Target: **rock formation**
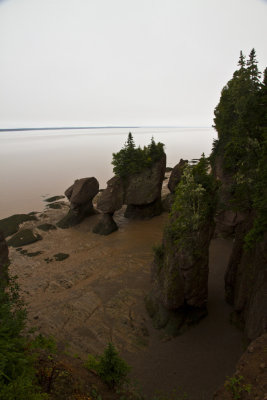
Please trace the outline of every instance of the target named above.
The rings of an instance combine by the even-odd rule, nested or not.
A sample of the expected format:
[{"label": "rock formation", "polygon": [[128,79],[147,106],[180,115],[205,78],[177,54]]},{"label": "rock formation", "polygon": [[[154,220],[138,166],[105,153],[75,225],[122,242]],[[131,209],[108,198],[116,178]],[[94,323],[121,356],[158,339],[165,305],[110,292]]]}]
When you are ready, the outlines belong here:
[{"label": "rock formation", "polygon": [[267,237],[266,232],[262,241],[256,244],[254,248],[246,251],[243,246],[245,236],[251,224],[251,217],[236,226],[235,231],[235,239],[232,253],[225,276],[225,283],[226,299],[234,308],[234,312],[231,317],[233,322],[244,329],[246,336],[249,340],[253,340],[263,333],[267,331]]},{"label": "rock formation", "polygon": [[101,192],[97,200],[97,207],[101,212],[109,214],[113,214],[113,213],[121,208],[123,204],[124,194],[123,182],[121,178],[114,176],[114,177],[110,179],[107,183],[107,188]]},{"label": "rock formation", "polygon": [[256,243],[252,249],[248,250],[244,249],[244,238],[251,228],[253,223],[254,215],[252,211],[244,212],[233,210],[231,204],[231,189],[233,181],[231,174],[225,173],[222,167],[222,156],[218,156],[215,161],[214,172],[217,178],[221,183],[218,194],[219,199],[215,221],[216,222],[215,235],[225,237],[232,237],[234,242],[232,253],[225,275],[225,285],[226,301],[233,306],[234,310],[231,316],[232,321],[244,330],[247,338],[253,340],[263,333],[267,331],[267,272],[266,266],[267,260],[267,233],[260,243]]},{"label": "rock formation", "polygon": [[164,328],[167,333],[171,335],[177,335],[188,326],[197,322],[207,314],[208,280],[208,254],[209,244],[212,233],[212,229],[208,226],[195,234],[195,250],[182,248],[178,246],[168,233],[164,233],[163,243],[161,248],[156,249],[155,256],[152,268],[152,290],[150,294],[146,299],[147,310],[152,318],[155,327],[160,328]]},{"label": "rock formation", "polygon": [[94,228],[93,227],[93,232],[102,235],[108,235],[113,232],[117,230],[118,228],[115,222],[110,214],[102,214],[98,222]]},{"label": "rock formation", "polygon": [[166,157],[165,152],[161,159],[153,164],[152,167],[146,169],[140,173],[131,175],[127,179],[124,184],[124,204],[129,205],[147,205],[152,203],[161,197],[161,193],[162,183],[164,178],[166,166]]},{"label": "rock formation", "polygon": [[175,166],[172,170],[168,184],[168,187],[171,193],[174,193],[176,187],[180,181],[182,176],[184,167],[188,164],[188,160],[186,160],[180,159],[179,163],[176,165]]},{"label": "rock formation", "polygon": [[94,233],[100,233],[103,229],[103,223],[106,227],[107,222],[110,226],[109,229],[104,229],[106,231],[110,233],[114,231],[116,225],[112,217],[113,213],[121,208],[123,204],[128,206],[125,212],[125,217],[133,219],[142,219],[151,218],[162,213],[161,198],[161,190],[165,172],[166,164],[166,155],[164,153],[160,160],[156,162],[150,167],[143,170],[142,172],[130,175],[126,178],[122,178],[115,176],[107,182],[107,188],[101,192],[97,200],[97,209],[106,215],[94,229]]},{"label": "rock formation", "polygon": [[94,213],[94,210],[92,202],[93,198],[95,197],[99,190],[99,184],[96,178],[92,177],[88,178],[84,178],[76,180],[73,185],[68,188],[65,192],[66,197],[70,200],[70,211],[64,218],[60,220],[57,224],[60,228],[67,228],[74,225],[78,224],[86,217]]}]

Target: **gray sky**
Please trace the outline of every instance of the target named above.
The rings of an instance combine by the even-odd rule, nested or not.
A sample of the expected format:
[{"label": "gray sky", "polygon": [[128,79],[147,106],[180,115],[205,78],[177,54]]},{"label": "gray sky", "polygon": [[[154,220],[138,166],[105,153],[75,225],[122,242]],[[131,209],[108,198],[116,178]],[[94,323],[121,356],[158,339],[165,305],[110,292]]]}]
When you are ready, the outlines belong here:
[{"label": "gray sky", "polygon": [[221,89],[230,78],[235,70],[241,48],[247,54],[255,46],[261,71],[267,64],[267,1],[263,0],[0,0],[0,128],[33,126],[84,125],[155,125],[210,126],[213,122],[213,111],[219,99]]}]

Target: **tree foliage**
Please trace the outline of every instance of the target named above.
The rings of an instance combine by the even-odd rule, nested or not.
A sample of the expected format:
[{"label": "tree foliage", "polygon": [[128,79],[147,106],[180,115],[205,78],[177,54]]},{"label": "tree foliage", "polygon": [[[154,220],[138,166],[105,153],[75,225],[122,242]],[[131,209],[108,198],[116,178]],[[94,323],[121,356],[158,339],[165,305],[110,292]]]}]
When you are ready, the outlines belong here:
[{"label": "tree foliage", "polygon": [[267,95],[266,88],[267,78],[266,68],[261,82],[261,74],[258,69],[255,49],[252,49],[247,60],[241,51],[238,64],[239,68],[234,73],[232,78],[222,90],[220,101],[215,110],[214,126],[218,133],[218,139],[214,143],[211,159],[212,164],[218,154],[223,154],[223,167],[226,173],[230,174],[233,179],[231,208],[249,212],[253,210],[256,214],[253,227],[246,237],[247,246],[252,246],[254,242],[260,240],[267,227],[267,208],[266,203],[267,191],[266,151],[267,141]]},{"label": "tree foliage", "polygon": [[109,343],[104,351],[103,355],[97,358],[91,355],[88,356],[87,364],[86,362],[85,366],[90,370],[91,369],[96,371],[100,378],[111,388],[118,387],[127,381],[127,376],[130,370],[130,368],[123,359],[120,358],[118,352],[113,344]]},{"label": "tree foliage", "polygon": [[34,366],[35,356],[31,349],[32,343],[22,334],[26,321],[26,311],[23,304],[20,299],[18,286],[14,278],[10,278],[6,289],[0,287],[0,400],[38,400],[45,399],[46,395],[42,394],[37,384],[36,375],[36,371]]},{"label": "tree foliage", "polygon": [[189,247],[193,251],[196,237],[203,226],[211,221],[215,207],[216,198],[215,194],[216,190],[216,185],[213,177],[209,172],[209,161],[203,154],[197,165],[187,165],[184,169],[182,178],[176,189],[174,202],[171,210],[169,223],[166,229],[179,246],[184,247]]},{"label": "tree foliage", "polygon": [[130,131],[127,140],[123,148],[117,153],[113,153],[113,158],[112,163],[114,167],[113,170],[114,174],[124,178],[132,174],[140,173],[145,169],[150,167],[157,161],[161,158],[164,153],[164,145],[161,143],[156,143],[152,136],[150,144],[141,149],[140,145],[137,149],[133,137]]}]

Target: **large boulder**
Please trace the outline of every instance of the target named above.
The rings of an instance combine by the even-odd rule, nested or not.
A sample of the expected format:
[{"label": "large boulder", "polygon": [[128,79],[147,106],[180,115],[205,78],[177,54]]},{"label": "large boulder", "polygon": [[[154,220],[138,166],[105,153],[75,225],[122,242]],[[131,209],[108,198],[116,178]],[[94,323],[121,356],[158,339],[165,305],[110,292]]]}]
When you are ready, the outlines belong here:
[{"label": "large boulder", "polygon": [[99,184],[96,178],[95,177],[91,177],[89,178],[84,178],[76,180],[75,180],[74,184],[65,191],[65,195],[69,200],[71,204],[79,206],[85,204],[91,200],[95,197],[99,190]]},{"label": "large boulder", "polygon": [[161,193],[162,183],[164,179],[166,166],[166,155],[165,152],[161,159],[153,164],[152,167],[146,169],[138,174],[134,174],[128,177],[124,184],[124,204],[129,205],[143,205],[152,203],[161,197]]},{"label": "large boulder", "polygon": [[9,262],[8,253],[8,247],[6,242],[4,238],[4,236],[2,232],[0,232],[0,288],[4,286],[5,286],[6,283],[8,279],[8,272],[7,274]]},{"label": "large boulder", "polygon": [[179,163],[173,168],[169,179],[168,186],[168,187],[172,194],[173,193],[175,192],[175,189],[178,184],[180,181],[183,173],[184,167],[188,164],[188,160],[186,160],[180,159]]},{"label": "large boulder", "polygon": [[92,201],[94,197],[95,197],[99,190],[99,184],[96,178],[92,177],[88,178],[84,178],[76,180],[73,185],[68,188],[65,192],[66,197],[70,200],[70,209],[67,215],[60,220],[57,224],[57,226],[63,229],[76,225],[83,221],[83,219],[90,215],[95,213]]},{"label": "large boulder", "polygon": [[107,183],[107,188],[101,192],[97,200],[97,209],[98,209],[104,213],[107,213],[112,214],[117,210],[118,210],[122,207],[123,203],[124,193],[123,182],[121,178],[116,176],[113,176]]}]

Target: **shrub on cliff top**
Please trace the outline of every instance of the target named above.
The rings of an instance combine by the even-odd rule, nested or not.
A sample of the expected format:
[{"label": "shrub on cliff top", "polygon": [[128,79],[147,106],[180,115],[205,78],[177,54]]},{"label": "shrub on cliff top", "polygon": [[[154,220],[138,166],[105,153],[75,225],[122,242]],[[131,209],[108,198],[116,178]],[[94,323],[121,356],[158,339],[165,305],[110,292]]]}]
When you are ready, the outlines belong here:
[{"label": "shrub on cliff top", "polygon": [[114,174],[123,178],[125,178],[129,175],[142,172],[145,169],[150,167],[157,161],[161,158],[164,153],[164,144],[160,143],[155,143],[154,138],[151,138],[151,143],[147,146],[145,146],[142,150],[140,146],[137,148],[134,141],[131,131],[128,135],[127,140],[123,148],[117,153],[113,153],[113,158],[112,163],[114,167],[113,170]]}]

